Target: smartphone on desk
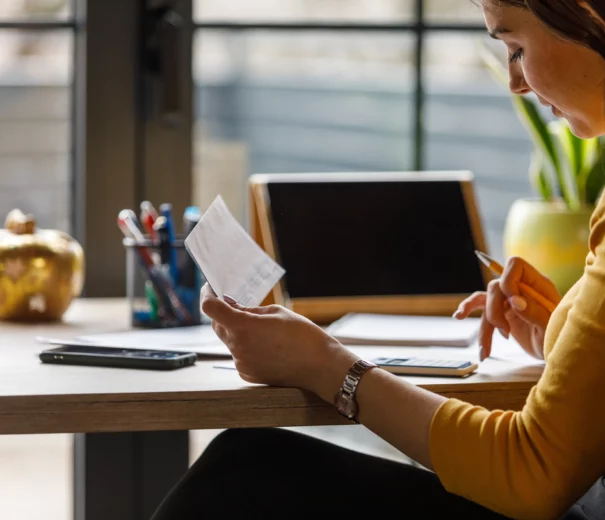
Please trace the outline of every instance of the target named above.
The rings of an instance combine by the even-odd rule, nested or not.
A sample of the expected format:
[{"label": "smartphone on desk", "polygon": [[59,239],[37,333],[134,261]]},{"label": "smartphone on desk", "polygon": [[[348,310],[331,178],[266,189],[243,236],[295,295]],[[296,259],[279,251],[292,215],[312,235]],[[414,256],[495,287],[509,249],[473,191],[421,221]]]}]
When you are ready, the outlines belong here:
[{"label": "smartphone on desk", "polygon": [[369,360],[379,367],[390,372],[401,375],[433,376],[450,377],[465,377],[471,374],[478,368],[477,364],[470,361],[446,360],[418,358],[392,358],[382,357],[377,359]]},{"label": "smartphone on desk", "polygon": [[110,367],[161,370],[172,370],[193,365],[197,357],[195,353],[188,353],[158,350],[151,350],[132,348],[111,347],[91,345],[67,344],[59,347],[42,351],[39,355],[41,361],[45,363]]}]

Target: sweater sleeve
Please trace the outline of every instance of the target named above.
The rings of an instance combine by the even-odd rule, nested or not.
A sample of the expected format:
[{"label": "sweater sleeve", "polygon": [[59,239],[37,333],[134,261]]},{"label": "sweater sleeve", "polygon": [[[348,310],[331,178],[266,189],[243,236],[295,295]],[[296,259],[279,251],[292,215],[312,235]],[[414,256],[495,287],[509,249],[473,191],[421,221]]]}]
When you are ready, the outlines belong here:
[{"label": "sweater sleeve", "polygon": [[540,380],[530,393],[522,412],[491,411],[456,400],[448,400],[439,408],[432,421],[430,432],[431,459],[436,472],[446,489],[507,516],[520,519],[555,519],[575,502],[605,470],[605,414],[602,409],[605,396],[605,217],[602,204],[593,217],[590,238],[590,259],[559,334],[552,334],[546,368]]}]

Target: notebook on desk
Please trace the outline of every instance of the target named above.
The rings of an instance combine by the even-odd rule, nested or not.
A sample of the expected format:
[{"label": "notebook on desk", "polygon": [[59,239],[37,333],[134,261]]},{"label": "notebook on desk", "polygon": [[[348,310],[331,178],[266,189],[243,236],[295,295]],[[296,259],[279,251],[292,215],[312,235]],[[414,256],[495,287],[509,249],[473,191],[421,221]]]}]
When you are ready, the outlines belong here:
[{"label": "notebook on desk", "polygon": [[392,315],[353,313],[349,313],[329,326],[326,331],[340,341],[346,345],[406,346],[441,346],[464,347],[471,346],[477,337],[480,322],[480,318],[468,318],[462,321],[458,321],[448,317]]}]

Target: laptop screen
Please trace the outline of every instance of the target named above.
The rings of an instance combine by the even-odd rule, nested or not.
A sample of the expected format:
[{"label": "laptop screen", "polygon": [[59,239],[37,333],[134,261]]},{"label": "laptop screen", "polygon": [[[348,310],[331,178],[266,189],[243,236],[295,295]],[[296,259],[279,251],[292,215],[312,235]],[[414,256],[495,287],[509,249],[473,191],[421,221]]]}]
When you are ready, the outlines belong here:
[{"label": "laptop screen", "polygon": [[287,270],[284,280],[285,288],[291,298],[463,294],[486,288],[475,252],[478,247],[474,241],[461,183],[454,179],[450,181],[380,181],[322,182],[272,181],[267,184],[279,263]]}]

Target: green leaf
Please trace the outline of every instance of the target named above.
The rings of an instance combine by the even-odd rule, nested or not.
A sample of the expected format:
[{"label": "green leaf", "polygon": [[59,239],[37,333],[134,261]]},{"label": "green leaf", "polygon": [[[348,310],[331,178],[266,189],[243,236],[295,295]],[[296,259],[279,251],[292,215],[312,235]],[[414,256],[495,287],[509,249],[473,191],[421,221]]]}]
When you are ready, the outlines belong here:
[{"label": "green leaf", "polygon": [[574,170],[574,146],[570,137],[571,132],[566,122],[562,120],[556,120],[551,122],[547,126],[548,130],[552,136],[552,140],[558,160],[558,169],[556,170],[558,178],[560,192],[567,207],[571,210],[578,210],[581,206],[580,196],[578,192],[577,176]]},{"label": "green leaf", "polygon": [[555,199],[555,190],[551,180],[544,169],[544,155],[537,150],[533,151],[531,160],[529,174],[530,172],[530,181],[534,189],[540,196],[543,201],[550,202]]},{"label": "green leaf", "polygon": [[581,172],[583,166],[584,154],[584,149],[583,140],[575,136],[572,132],[567,121],[564,119],[559,119],[550,123],[551,126],[556,129],[556,132],[560,140],[567,159],[569,162],[569,166],[575,176],[578,176]]},{"label": "green leaf", "polygon": [[549,131],[548,126],[540,114],[536,106],[532,100],[522,96],[514,95],[512,101],[518,115],[522,123],[529,133],[536,147],[544,156],[543,167],[546,175],[550,177],[551,182],[560,182],[560,169],[558,153],[554,143],[553,137]]},{"label": "green leaf", "polygon": [[583,155],[584,159],[584,163],[583,165],[584,169],[591,169],[598,160],[602,153],[602,147],[599,138],[593,138],[591,139],[581,139],[584,146]]},{"label": "green leaf", "polygon": [[[582,148],[581,154],[582,158],[582,162],[577,177],[578,192],[580,197],[580,202],[583,204],[589,203],[588,184],[591,174],[598,163],[600,158],[601,152],[599,140],[598,138],[588,139],[582,139],[576,138],[581,142]],[[600,177],[592,178],[593,182]]]},{"label": "green leaf", "polygon": [[590,170],[586,175],[585,186],[585,200],[586,204],[596,204],[605,184],[605,142],[595,139],[597,143],[597,151],[592,168]]}]

